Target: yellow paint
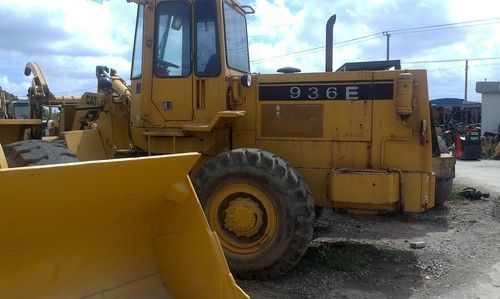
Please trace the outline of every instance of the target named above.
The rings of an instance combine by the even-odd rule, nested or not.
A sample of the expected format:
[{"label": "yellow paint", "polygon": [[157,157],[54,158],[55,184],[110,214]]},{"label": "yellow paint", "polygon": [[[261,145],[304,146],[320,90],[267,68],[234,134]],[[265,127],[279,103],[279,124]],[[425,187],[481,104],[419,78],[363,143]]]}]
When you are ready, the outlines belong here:
[{"label": "yellow paint", "polygon": [[[412,70],[402,75],[402,71],[328,73],[258,75],[254,75],[252,87],[238,86],[237,99],[233,104],[238,113],[244,111],[244,115],[234,119],[228,119],[219,126],[220,130],[224,131],[224,126],[231,127],[233,148],[251,147],[265,149],[287,160],[299,170],[311,189],[316,205],[328,207],[334,205],[336,190],[328,190],[328,173],[340,168],[349,168],[363,170],[389,171],[402,174],[399,184],[401,189],[398,203],[381,205],[378,195],[370,195],[369,189],[362,190],[366,196],[367,203],[373,207],[373,212],[379,211],[382,206],[388,210],[421,211],[433,207],[433,201],[428,198],[426,204],[422,197],[404,191],[406,186],[420,194],[422,190],[422,178],[411,174],[422,173],[432,177],[431,130],[427,129],[430,119],[426,72],[422,70]],[[387,99],[350,101],[346,100],[332,101],[325,100],[305,101],[259,101],[259,85],[264,83],[287,84],[294,82],[299,85],[317,82],[330,82],[373,81],[393,83],[393,97]],[[165,121],[162,126],[182,129],[186,135],[175,139],[176,152],[181,152],[182,144],[190,145],[190,138],[199,138],[200,144],[187,147],[213,156],[229,149],[229,131],[224,135],[215,134],[216,128],[206,133],[200,132],[201,128],[210,129],[218,111],[209,110],[219,104],[207,100],[204,117],[196,113],[193,121]],[[300,105],[314,112],[314,117],[321,113],[322,121],[319,128],[317,122],[311,122],[311,129],[319,131],[307,137],[279,135],[293,133],[291,127],[300,129],[301,122],[286,115],[288,123],[281,124],[277,131],[263,133],[272,119],[262,119],[262,110],[296,113],[300,110]],[[134,142],[141,147],[153,148],[158,152],[171,152],[172,140],[167,137],[157,137],[147,145],[144,138],[137,132],[154,132],[163,130],[151,126],[142,128],[133,128]],[[362,209],[365,213],[370,207],[365,206],[361,207],[358,201],[343,200],[342,207],[351,210]],[[207,98],[221,98],[217,93],[207,94]],[[227,79],[230,87],[234,89],[233,79]],[[361,189],[356,185],[348,184],[349,188]],[[287,105],[293,105],[293,110],[287,110]],[[366,172],[359,172],[359,176],[364,176]],[[307,120],[307,116],[301,115]]]},{"label": "yellow paint", "polygon": [[41,120],[39,119],[1,119],[0,121],[0,125],[24,125],[28,126],[35,125],[41,125]]},{"label": "yellow paint", "polygon": [[234,119],[239,118],[245,116],[245,111],[219,111],[215,116],[208,124],[203,124],[198,123],[198,124],[194,123],[186,125],[183,128],[184,131],[199,132],[209,132],[215,128],[217,124],[221,122],[221,120],[226,119]]},{"label": "yellow paint", "polygon": [[63,132],[62,135],[65,140],[69,150],[71,150],[77,157],[79,161],[86,161],[107,159],[106,154],[102,143],[100,138],[100,134],[99,130],[92,129],[94,130],[83,130]]},{"label": "yellow paint", "polygon": [[329,193],[335,206],[338,203],[351,203],[357,205],[361,204],[370,205],[392,205],[399,201],[399,173],[375,172],[345,171],[333,171],[329,177]]},{"label": "yellow paint", "polygon": [[0,144],[0,169],[4,169],[8,168],[8,166],[6,158],[1,143]]},{"label": "yellow paint", "polygon": [[[144,298],[163,297],[168,294],[176,298],[248,298],[237,286],[229,271],[216,236],[209,228],[187,174],[198,158],[197,153],[180,155],[92,162],[0,170],[0,204],[2,208],[0,225],[0,298],[125,298]],[[60,187],[51,188],[55,183]]]},{"label": "yellow paint", "polygon": [[[316,204],[322,206],[339,206],[335,198],[345,197],[341,194],[336,194],[337,190],[329,190],[328,173],[339,168],[349,168],[361,170],[391,171],[393,173],[419,173],[432,174],[431,139],[430,130],[424,131],[424,143],[421,145],[420,127],[422,122],[429,124],[430,120],[426,72],[421,70],[411,70],[415,85],[399,88],[401,71],[326,73],[309,73],[265,75],[254,76],[254,87],[244,90],[241,95],[248,99],[244,107],[248,114],[244,119],[236,121],[233,130],[235,135],[233,147],[249,147],[266,149],[291,162],[301,173],[310,187]],[[393,97],[385,100],[363,101],[348,101],[344,100],[334,101],[321,100],[311,101],[300,101],[300,104],[324,105],[323,137],[311,140],[306,138],[261,138],[255,124],[259,124],[259,107],[271,104],[280,105],[297,104],[297,101],[271,101],[259,102],[258,85],[265,83],[289,84],[296,81],[298,85],[310,82],[347,82],[360,80],[367,81],[394,82]],[[360,186],[353,181],[360,180],[369,180],[370,174],[360,170],[358,177],[343,188],[365,194],[365,205],[352,198],[348,200],[344,199],[342,205],[344,209],[376,212],[381,210],[381,196],[371,192],[371,188]],[[433,207],[432,201],[428,200],[426,208],[422,210],[422,199],[406,192],[402,192],[397,204],[383,205],[386,210],[398,210],[402,207],[404,211],[424,210]],[[404,103],[399,106],[412,107],[411,115],[402,117],[396,113],[396,99],[400,90],[404,90]],[[418,188],[417,193],[421,193],[421,177],[406,176],[406,184]],[[397,179],[398,185],[404,185]],[[389,194],[393,202],[395,197]]]},{"label": "yellow paint", "polygon": [[7,144],[22,140],[25,138],[25,130],[28,129],[35,130],[39,130],[41,124],[41,120],[37,119],[0,119],[0,143]]},{"label": "yellow paint", "polygon": [[411,212],[422,212],[434,206],[434,200],[435,180],[436,178],[434,174],[408,172],[404,173],[404,177],[402,182],[403,186],[403,199],[404,211]]},{"label": "yellow paint", "polygon": [[253,254],[263,249],[273,238],[276,232],[277,220],[276,212],[271,200],[265,193],[256,187],[243,183],[234,183],[223,187],[213,195],[209,201],[209,206],[207,210],[207,217],[210,225],[218,235],[222,246],[228,251],[239,254]]},{"label": "yellow paint", "polygon": [[422,176],[422,188],[421,211],[424,211],[430,208],[435,206],[435,193],[436,175],[433,173],[429,174],[427,173],[423,173]]}]

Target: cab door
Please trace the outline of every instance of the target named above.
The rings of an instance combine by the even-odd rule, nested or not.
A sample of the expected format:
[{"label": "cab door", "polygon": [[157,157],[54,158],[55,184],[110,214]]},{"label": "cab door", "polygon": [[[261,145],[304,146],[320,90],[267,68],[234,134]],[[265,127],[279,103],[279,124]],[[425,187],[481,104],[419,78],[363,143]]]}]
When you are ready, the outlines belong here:
[{"label": "cab door", "polygon": [[221,72],[221,55],[218,28],[217,6],[216,1],[195,1],[194,6],[194,67],[193,96],[194,116],[196,120],[203,122],[209,122],[211,117],[215,111],[221,111],[226,109],[225,89],[224,87],[225,79]]},{"label": "cab door", "polygon": [[193,94],[193,75],[191,59],[192,46],[191,43],[192,39],[191,18],[192,10],[189,1],[163,1],[158,4],[156,8],[155,25],[155,38],[153,64],[152,101],[152,115],[159,116],[152,119],[154,124],[162,126],[168,121],[185,121],[192,120],[193,116],[192,96]]}]

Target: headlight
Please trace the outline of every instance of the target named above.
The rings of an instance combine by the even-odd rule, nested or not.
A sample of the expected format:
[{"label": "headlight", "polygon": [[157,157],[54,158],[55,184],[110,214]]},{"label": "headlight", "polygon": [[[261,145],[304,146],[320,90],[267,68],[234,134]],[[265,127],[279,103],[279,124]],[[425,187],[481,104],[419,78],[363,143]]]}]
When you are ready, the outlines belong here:
[{"label": "headlight", "polygon": [[252,78],[250,74],[246,74],[241,77],[241,83],[243,86],[250,87],[252,83]]}]

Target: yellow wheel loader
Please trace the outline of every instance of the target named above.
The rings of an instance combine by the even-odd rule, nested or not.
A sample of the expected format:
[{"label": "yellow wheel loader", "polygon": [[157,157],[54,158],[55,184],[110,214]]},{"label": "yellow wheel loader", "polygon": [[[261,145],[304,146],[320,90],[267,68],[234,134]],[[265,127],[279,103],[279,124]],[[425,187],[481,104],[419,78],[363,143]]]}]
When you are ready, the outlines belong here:
[{"label": "yellow wheel loader", "polygon": [[29,119],[29,109],[27,101],[18,101],[7,103],[5,94],[0,90],[0,143],[5,144],[29,138],[35,138],[40,137],[40,131],[42,123],[40,119]]},{"label": "yellow wheel loader", "polygon": [[[61,105],[61,131],[68,148],[82,161],[196,152],[202,156],[189,174],[209,224],[218,236],[232,272],[240,277],[271,278],[284,274],[296,264],[304,253],[312,236],[315,219],[322,208],[355,213],[423,212],[435,206],[436,174],[439,182],[452,180],[454,175],[454,159],[440,156],[433,134],[425,70],[389,70],[392,62],[349,63],[333,73],[332,64],[332,33],[335,16],[327,24],[327,61],[324,73],[301,73],[298,69],[289,67],[278,70],[281,74],[251,74],[248,53],[246,16],[255,10],[233,0],[134,0],[138,7],[130,86],[114,70],[101,66],[96,68],[99,90],[74,98],[60,98],[52,94],[40,69],[35,63],[28,63],[25,74],[34,76],[29,94],[33,112],[43,105]],[[146,171],[136,188],[147,194],[161,188],[148,182],[175,171],[166,164]],[[115,172],[112,181],[122,181],[121,174]],[[127,171],[140,175],[144,170],[131,168]]]},{"label": "yellow wheel loader", "polygon": [[[249,298],[236,284],[230,272],[217,236],[209,227],[188,174],[201,155],[197,153],[187,153],[174,155],[84,162],[79,163],[74,153],[68,149],[63,139],[51,142],[40,140],[26,140],[26,129],[40,132],[42,107],[35,100],[42,88],[48,91],[46,83],[35,78],[30,93],[34,119],[0,119],[0,203],[2,210],[0,227],[0,298]],[[53,97],[50,104],[79,102],[74,98]],[[36,64],[29,64],[26,71],[40,72]],[[13,142],[3,146],[1,142]]]}]

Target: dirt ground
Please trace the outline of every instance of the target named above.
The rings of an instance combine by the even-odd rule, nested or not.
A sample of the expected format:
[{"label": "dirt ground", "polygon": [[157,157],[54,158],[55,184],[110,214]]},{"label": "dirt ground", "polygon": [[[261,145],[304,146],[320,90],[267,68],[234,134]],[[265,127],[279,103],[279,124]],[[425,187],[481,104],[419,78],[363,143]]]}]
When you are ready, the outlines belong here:
[{"label": "dirt ground", "polygon": [[[492,193],[488,200],[469,200],[456,195],[443,206],[418,215],[376,216],[361,216],[341,215],[328,211],[317,221],[313,241],[299,264],[288,275],[273,281],[238,281],[239,285],[253,298],[472,298],[500,298],[500,215],[494,216],[494,210],[500,210],[500,172],[500,161],[458,161],[456,168],[455,192],[466,186],[475,187],[484,192]],[[425,249],[410,249],[410,242],[425,241]]]}]

